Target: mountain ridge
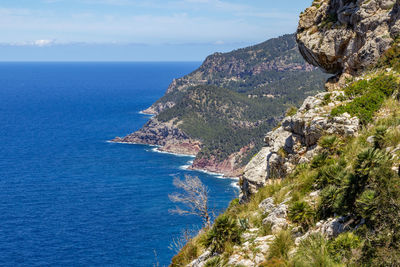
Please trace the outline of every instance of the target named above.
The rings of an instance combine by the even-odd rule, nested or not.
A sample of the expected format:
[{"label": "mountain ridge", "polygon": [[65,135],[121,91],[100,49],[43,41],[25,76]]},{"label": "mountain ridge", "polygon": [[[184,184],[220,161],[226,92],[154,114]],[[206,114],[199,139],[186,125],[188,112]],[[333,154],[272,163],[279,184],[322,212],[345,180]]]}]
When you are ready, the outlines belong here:
[{"label": "mountain ridge", "polygon": [[266,41],[260,44],[226,53],[216,53],[207,57],[203,64],[196,70],[182,78],[173,80],[167,90],[166,94],[142,113],[155,115],[143,128],[136,132],[121,138],[116,138],[112,141],[121,142],[157,145],[159,150],[175,153],[193,155],[197,156],[190,168],[222,173],[229,177],[241,175],[244,166],[260,147],[263,133],[273,128],[289,107],[299,105],[305,97],[319,90],[323,90],[323,82],[327,76],[304,61],[297,49],[294,35],[286,35]]}]

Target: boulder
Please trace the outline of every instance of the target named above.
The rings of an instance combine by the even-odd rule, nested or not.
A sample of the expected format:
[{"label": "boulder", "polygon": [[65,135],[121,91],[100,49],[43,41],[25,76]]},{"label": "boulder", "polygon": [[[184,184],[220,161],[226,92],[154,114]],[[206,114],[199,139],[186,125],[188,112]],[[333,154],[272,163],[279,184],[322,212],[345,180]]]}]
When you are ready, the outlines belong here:
[{"label": "boulder", "polygon": [[372,65],[376,63],[379,58],[390,46],[400,32],[400,22],[399,1],[393,0],[374,0],[370,1],[354,0],[315,0],[311,7],[307,8],[300,16],[297,34],[297,41],[299,45],[299,49],[304,58],[311,64],[320,67],[328,73],[337,74],[343,73],[356,74]]}]

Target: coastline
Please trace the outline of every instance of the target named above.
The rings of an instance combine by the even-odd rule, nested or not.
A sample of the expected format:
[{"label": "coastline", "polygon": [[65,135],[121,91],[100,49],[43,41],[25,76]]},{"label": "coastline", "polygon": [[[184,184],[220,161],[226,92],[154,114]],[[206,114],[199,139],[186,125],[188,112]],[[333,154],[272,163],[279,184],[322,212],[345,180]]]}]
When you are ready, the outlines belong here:
[{"label": "coastline", "polygon": [[[203,173],[214,176],[218,178],[223,179],[239,180],[239,178],[235,176],[227,175],[227,173],[219,172],[215,172],[207,170],[208,169],[194,168],[193,165],[194,160],[197,156],[193,154],[188,154],[178,153],[173,151],[167,150],[162,150],[160,149],[165,147],[164,146],[148,144],[129,142],[125,142],[108,140],[107,143],[125,144],[130,145],[142,145],[147,146],[152,148],[147,151],[149,151],[157,153],[168,154],[173,155],[179,157],[190,157],[191,159],[184,165],[179,168],[186,170],[202,172]],[[231,186],[237,187],[237,185],[233,185]],[[233,183],[236,184],[237,182]]]}]

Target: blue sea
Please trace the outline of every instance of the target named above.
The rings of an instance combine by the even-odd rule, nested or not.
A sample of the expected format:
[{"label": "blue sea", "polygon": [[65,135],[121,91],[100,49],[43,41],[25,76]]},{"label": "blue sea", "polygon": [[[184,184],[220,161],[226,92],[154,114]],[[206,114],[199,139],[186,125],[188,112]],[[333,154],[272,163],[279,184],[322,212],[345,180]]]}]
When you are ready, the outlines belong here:
[{"label": "blue sea", "polygon": [[181,177],[185,174],[196,175],[209,187],[212,206],[218,211],[223,210],[239,191],[231,185],[235,181],[204,173],[187,171],[183,168],[192,158],[154,152],[150,146],[107,143],[116,136],[123,136],[140,128],[150,117],[138,113],[163,95],[172,79],[188,74],[201,64],[196,63],[0,63],[0,266],[141,266],[168,265],[174,253],[168,247],[173,237],[177,237],[183,229],[199,227],[199,219],[193,216],[170,215],[168,209],[174,208],[167,195],[175,191],[172,182],[174,177]]}]

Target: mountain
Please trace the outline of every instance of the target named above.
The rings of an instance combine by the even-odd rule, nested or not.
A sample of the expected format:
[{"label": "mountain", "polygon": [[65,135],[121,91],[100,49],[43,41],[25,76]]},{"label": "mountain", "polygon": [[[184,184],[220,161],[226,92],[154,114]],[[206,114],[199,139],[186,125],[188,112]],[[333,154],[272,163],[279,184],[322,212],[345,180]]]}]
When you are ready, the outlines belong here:
[{"label": "mountain", "polygon": [[328,80],[326,87],[328,91],[307,97],[299,109],[286,116],[278,125],[264,137],[264,145],[246,166],[240,179],[241,197],[233,200],[225,212],[215,219],[213,226],[201,230],[197,236],[190,239],[177,255],[173,258],[170,266],[400,266],[400,42],[398,38],[400,27],[400,2],[388,0],[316,0],[300,17],[297,39],[301,52],[309,63],[316,65],[335,75]]},{"label": "mountain", "polygon": [[200,67],[192,73],[172,82],[164,96],[143,112],[155,115],[141,130],[122,138],[117,138],[112,141],[121,142],[147,144],[160,146],[160,150],[175,153],[197,155],[191,168],[223,173],[228,176],[238,176],[251,158],[262,147],[262,137],[266,131],[271,130],[290,107],[297,106],[308,96],[323,90],[323,82],[328,76],[305,62],[298,51],[294,35],[286,35],[281,37],[272,39],[260,44],[226,53],[216,53],[208,57]]}]

